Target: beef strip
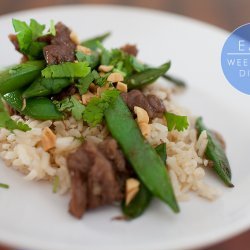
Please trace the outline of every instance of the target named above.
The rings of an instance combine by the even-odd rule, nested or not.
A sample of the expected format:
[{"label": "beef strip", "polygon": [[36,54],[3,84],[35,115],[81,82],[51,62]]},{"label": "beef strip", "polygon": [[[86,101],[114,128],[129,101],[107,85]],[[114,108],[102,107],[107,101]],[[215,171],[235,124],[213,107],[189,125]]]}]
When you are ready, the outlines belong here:
[{"label": "beef strip", "polygon": [[67,163],[69,170],[72,184],[71,187],[71,200],[69,206],[69,210],[71,214],[78,218],[81,218],[87,209],[93,209],[103,205],[111,204],[115,201],[121,201],[123,197],[124,191],[125,181],[128,175],[124,158],[121,151],[118,148],[116,141],[112,139],[108,139],[96,146],[93,142],[87,141],[80,146],[77,151],[69,155],[67,159]]},{"label": "beef strip", "polygon": [[43,49],[44,57],[48,65],[49,64],[59,64],[63,62],[73,62],[75,59],[75,54],[76,44],[71,40],[70,36],[71,30],[63,24],[60,22],[55,25],[56,31],[56,35],[51,38],[52,37],[43,37],[44,39],[48,41],[50,40],[50,44],[44,47]]},{"label": "beef strip", "polygon": [[77,87],[73,84],[68,87],[64,89],[59,93],[53,96],[52,99],[55,100],[60,101],[66,98],[67,97],[71,96],[77,93],[78,93],[78,91]]},{"label": "beef strip", "polygon": [[139,90],[135,90],[131,90],[131,91],[127,93],[122,93],[121,95],[124,101],[125,101],[129,108],[132,112],[134,111],[134,107],[137,106],[142,108],[147,111],[148,114],[150,119],[152,119],[156,117],[162,117],[163,113],[165,112],[165,108],[164,105],[161,100],[157,97],[153,95],[150,95],[146,96]]},{"label": "beef strip", "polygon": [[127,44],[122,47],[120,49],[126,53],[130,55],[132,55],[136,57],[138,53],[138,49],[137,49],[136,45]]}]

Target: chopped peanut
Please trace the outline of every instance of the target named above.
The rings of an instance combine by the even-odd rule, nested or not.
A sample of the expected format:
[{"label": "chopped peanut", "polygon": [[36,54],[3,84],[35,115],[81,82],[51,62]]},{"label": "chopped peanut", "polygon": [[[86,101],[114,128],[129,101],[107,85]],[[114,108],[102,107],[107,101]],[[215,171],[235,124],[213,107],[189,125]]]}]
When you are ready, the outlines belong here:
[{"label": "chopped peanut", "polygon": [[55,147],[56,143],[56,136],[49,127],[45,127],[43,130],[42,135],[41,143],[44,150],[47,151]]},{"label": "chopped peanut", "polygon": [[91,55],[92,53],[91,49],[88,48],[80,45],[77,45],[76,50],[81,52],[87,55]]},{"label": "chopped peanut", "polygon": [[135,197],[139,190],[140,183],[137,179],[131,178],[130,178],[126,180],[126,198],[125,201],[127,206],[133,199]]},{"label": "chopped peanut", "polygon": [[149,117],[147,111],[140,107],[136,106],[134,107],[134,111],[137,116],[137,122],[140,123],[147,123],[148,125],[149,121]]},{"label": "chopped peanut", "polygon": [[95,95],[88,91],[86,94],[82,95],[82,102],[85,106],[94,96],[95,98]]},{"label": "chopped peanut", "polygon": [[113,66],[111,65],[100,65],[98,69],[98,70],[106,73],[111,71],[113,68]]},{"label": "chopped peanut", "polygon": [[121,82],[118,82],[116,88],[122,92],[127,92],[128,90],[127,85]]},{"label": "chopped peanut", "polygon": [[112,73],[108,76],[107,81],[112,82],[119,82],[124,80],[124,78],[122,74],[120,73]]},{"label": "chopped peanut", "polygon": [[138,123],[140,129],[142,134],[144,137],[150,134],[151,129],[149,124],[148,123],[140,122],[142,123]]},{"label": "chopped peanut", "polygon": [[79,39],[77,35],[73,30],[70,34],[70,39],[76,44],[80,44],[80,43]]}]

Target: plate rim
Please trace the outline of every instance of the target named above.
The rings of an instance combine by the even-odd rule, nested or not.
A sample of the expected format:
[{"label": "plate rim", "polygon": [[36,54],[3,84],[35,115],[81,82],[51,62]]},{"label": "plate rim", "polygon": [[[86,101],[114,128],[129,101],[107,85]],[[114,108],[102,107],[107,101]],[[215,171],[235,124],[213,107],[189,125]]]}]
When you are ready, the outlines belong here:
[{"label": "plate rim", "polygon": [[[207,23],[190,17],[166,11],[136,6],[119,5],[111,4],[60,4],[58,5],[48,6],[44,7],[30,8],[26,10],[14,11],[15,12],[6,13],[0,16],[0,21],[5,19],[10,18],[15,15],[27,15],[33,12],[42,12],[48,10],[55,9],[58,11],[66,9],[86,8],[95,9],[100,9],[109,10],[110,8],[119,10],[120,11],[139,11],[140,13],[166,16],[167,15],[173,18],[176,18],[183,21],[191,22],[196,25],[203,26],[204,28],[212,30],[220,33],[226,36],[228,36],[230,32],[223,29],[212,24]],[[250,228],[250,221],[245,220],[242,221],[232,228],[225,230],[221,231],[220,234],[207,236],[208,233],[204,234],[202,238],[206,237],[206,239],[202,239],[197,240],[193,244],[190,239],[185,241],[181,244],[187,246],[183,247],[175,249],[195,249],[203,247],[207,247],[221,242],[238,235],[244,232]],[[16,238],[14,244],[12,237],[8,233],[4,235],[4,232],[1,232],[0,237],[0,242],[8,245],[13,247],[29,249],[36,250],[43,250],[47,249],[60,250],[68,249],[68,246],[63,246],[59,244],[54,244],[52,247],[51,244],[46,244],[46,242],[30,239],[29,240],[20,238]],[[129,249],[133,250],[152,250],[152,248],[142,247],[135,246]],[[154,246],[154,250],[165,250],[164,244],[159,244]],[[85,246],[75,246],[72,249],[76,250],[85,249]],[[124,246],[120,246],[118,250],[127,250],[128,247]],[[104,246],[103,249],[106,250],[110,249],[110,246]],[[99,249],[91,247],[91,250],[97,250]]]}]

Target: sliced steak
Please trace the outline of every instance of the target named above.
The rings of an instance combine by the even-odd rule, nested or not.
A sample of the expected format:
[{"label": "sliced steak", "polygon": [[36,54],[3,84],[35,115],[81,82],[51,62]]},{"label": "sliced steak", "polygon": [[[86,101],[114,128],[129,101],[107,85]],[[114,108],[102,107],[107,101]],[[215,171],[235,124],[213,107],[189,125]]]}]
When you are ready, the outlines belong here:
[{"label": "sliced steak", "polygon": [[138,53],[138,49],[137,49],[136,45],[127,44],[122,47],[120,49],[126,53],[130,55],[132,55],[136,57]]},{"label": "sliced steak", "polygon": [[69,155],[67,159],[67,163],[69,170],[72,184],[71,193],[71,199],[69,207],[69,211],[78,218],[82,217],[82,216],[87,209],[93,209],[103,205],[111,204],[115,201],[121,201],[123,197],[125,182],[128,172],[125,165],[125,160],[121,152],[118,148],[116,141],[112,139],[108,139],[96,146],[93,142],[87,141],[83,143],[81,147],[79,147],[77,151]]},{"label": "sliced steak", "polygon": [[75,59],[75,54],[76,44],[71,40],[70,36],[71,30],[66,26],[60,22],[58,23],[57,23],[55,27],[56,29],[56,35],[53,37],[44,37],[44,39],[48,39],[48,42],[50,39],[50,44],[44,47],[43,49],[44,57],[48,65],[49,64],[59,64],[63,62],[73,62]]},{"label": "sliced steak", "polygon": [[157,97],[153,95],[146,96],[139,90],[131,90],[130,92],[126,93],[122,93],[121,95],[124,101],[125,101],[129,108],[132,112],[134,111],[134,107],[137,106],[142,108],[147,111],[148,114],[150,119],[157,117],[162,117],[163,113],[165,112],[165,108],[161,100]]},{"label": "sliced steak", "polygon": [[79,92],[77,88],[73,83],[72,85],[71,85],[68,87],[64,89],[59,93],[53,96],[53,100],[57,100],[60,101],[75,94]]}]

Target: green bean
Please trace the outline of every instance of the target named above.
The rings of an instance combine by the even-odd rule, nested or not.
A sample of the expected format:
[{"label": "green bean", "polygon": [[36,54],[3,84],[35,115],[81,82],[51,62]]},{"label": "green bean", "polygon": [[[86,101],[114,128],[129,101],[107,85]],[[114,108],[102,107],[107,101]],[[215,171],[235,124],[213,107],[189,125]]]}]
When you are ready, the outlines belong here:
[{"label": "green bean", "polygon": [[5,94],[16,90],[28,85],[29,84],[33,81],[41,74],[41,70],[43,69],[45,65],[45,61],[28,61],[28,62],[21,64],[16,65],[5,70],[1,72],[0,73],[0,94]]},{"label": "green bean", "polygon": [[213,168],[214,170],[217,174],[223,181],[226,185],[230,187],[234,187],[234,186],[231,181],[231,171],[228,159],[220,143],[216,137],[215,136],[213,132],[206,128],[206,127],[203,122],[201,117],[199,117],[196,121],[196,128],[198,132],[198,135],[200,135],[202,131],[206,130],[208,139],[208,142],[207,147],[205,152],[206,158],[213,162]]},{"label": "green bean", "polygon": [[34,81],[23,93],[23,98],[29,98],[34,97],[47,96],[52,94],[56,94],[60,92],[63,89],[71,84],[71,82],[69,79],[65,78],[43,78],[41,77]]},{"label": "green bean", "polygon": [[[128,219],[132,219],[138,217],[143,214],[144,211],[146,210],[150,203],[152,198],[152,194],[151,193],[146,187],[143,183],[140,183],[139,191],[131,202],[127,205],[123,201],[122,206],[123,213]],[[158,154],[161,158],[164,164],[166,164],[166,157],[167,159],[166,150],[166,144],[164,143],[159,145],[155,148],[155,149]]]},{"label": "green bean", "polygon": [[173,84],[177,86],[178,87],[184,88],[186,87],[186,83],[182,80],[178,78],[177,78],[174,76],[166,75],[166,74],[162,76],[163,78],[169,81]]},{"label": "green bean", "polygon": [[140,179],[150,191],[154,195],[169,205],[173,211],[178,212],[179,208],[175,197],[170,179],[167,173],[165,165],[152,147],[147,143],[142,135],[138,126],[127,106],[119,95],[118,97],[105,112],[105,117],[108,128],[111,134],[118,142],[123,152]]},{"label": "green bean", "polygon": [[141,88],[148,84],[152,83],[158,79],[159,77],[164,75],[169,69],[172,63],[168,62],[158,67],[160,68],[147,68],[147,69],[143,71],[132,75],[126,78],[125,77],[125,82],[128,86],[129,89],[136,89]]},{"label": "green bean", "polygon": [[[32,118],[40,120],[60,120],[63,118],[63,114],[57,110],[55,105],[53,104],[51,100],[45,97],[40,97],[27,99],[26,101],[26,105],[25,106],[23,100],[22,95],[22,90],[16,90],[16,91],[9,93],[5,94],[3,97],[6,102],[14,109],[21,113],[21,114],[26,115]],[[23,106],[25,107],[23,110]]]},{"label": "green bean", "polygon": [[111,34],[112,33],[108,32],[106,33],[105,33],[99,36],[91,38],[81,42],[81,46],[82,45],[91,49],[92,50],[96,50],[98,47],[98,42],[103,42],[106,38],[110,36]]}]

